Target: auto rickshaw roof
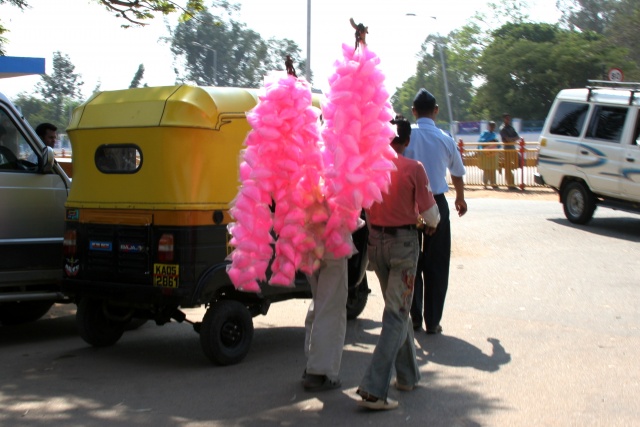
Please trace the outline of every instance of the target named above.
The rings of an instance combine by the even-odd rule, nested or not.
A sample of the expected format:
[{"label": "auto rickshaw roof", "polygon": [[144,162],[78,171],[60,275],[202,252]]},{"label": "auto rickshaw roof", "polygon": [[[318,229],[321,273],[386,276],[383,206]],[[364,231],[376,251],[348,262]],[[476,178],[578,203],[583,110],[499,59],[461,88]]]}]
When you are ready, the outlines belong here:
[{"label": "auto rickshaw roof", "polygon": [[218,129],[225,122],[225,118],[242,117],[257,104],[258,89],[219,87],[198,87],[186,85],[151,87],[101,92],[96,93],[84,103],[74,110],[68,131],[84,129],[142,127],[161,126]]}]

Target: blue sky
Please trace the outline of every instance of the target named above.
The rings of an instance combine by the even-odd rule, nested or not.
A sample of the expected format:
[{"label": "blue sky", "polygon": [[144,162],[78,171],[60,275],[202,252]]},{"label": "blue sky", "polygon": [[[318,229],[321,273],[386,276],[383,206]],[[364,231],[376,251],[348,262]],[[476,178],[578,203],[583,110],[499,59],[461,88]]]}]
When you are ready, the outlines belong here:
[{"label": "blue sky", "polygon": [[[99,83],[102,90],[127,88],[141,62],[146,68],[144,82],[151,86],[171,85],[175,82],[174,63],[167,45],[158,40],[167,34],[166,25],[175,25],[175,17],[167,19],[158,18],[146,27],[126,29],[119,27],[123,22],[98,5],[87,0],[29,0],[31,8],[26,13],[6,4],[0,5],[0,16],[5,27],[9,29],[6,53],[11,56],[45,57],[47,72],[51,71],[52,52],[59,51],[68,55],[84,81],[83,94],[87,97]],[[485,9],[486,2],[482,0],[453,0],[445,1],[395,0],[391,3],[366,0],[311,0],[311,66],[315,76],[314,86],[326,89],[333,62],[339,57],[341,44],[353,42],[353,31],[349,24],[350,17],[369,26],[368,46],[380,56],[382,69],[387,77],[386,84],[391,93],[415,72],[415,56],[419,52],[421,42],[431,33],[446,33],[462,25],[479,9]],[[307,0],[241,0],[242,9],[238,19],[265,37],[290,38],[297,42],[306,57],[307,35]],[[11,98],[23,91],[32,92],[40,77],[28,76],[0,80],[0,91]],[[559,15],[555,7],[555,0],[529,0],[531,18],[538,21],[555,21]]]}]

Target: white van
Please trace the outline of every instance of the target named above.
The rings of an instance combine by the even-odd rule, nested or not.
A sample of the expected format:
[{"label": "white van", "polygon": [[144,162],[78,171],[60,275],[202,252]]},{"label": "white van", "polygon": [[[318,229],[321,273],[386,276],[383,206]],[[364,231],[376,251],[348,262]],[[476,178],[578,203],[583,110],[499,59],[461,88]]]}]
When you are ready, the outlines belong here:
[{"label": "white van", "polygon": [[14,105],[0,92],[0,325],[12,325],[36,320],[44,315],[54,303],[66,301],[60,289],[62,274],[62,246],[64,230],[65,210],[64,206],[70,185],[70,180],[59,165],[55,162],[53,150],[44,144]]},{"label": "white van", "polygon": [[590,86],[579,89],[567,89],[559,92],[551,108],[540,137],[540,151],[535,179],[536,183],[550,186],[558,191],[567,219],[573,223],[584,224],[590,221],[597,205],[640,214],[640,148],[638,139],[640,131],[640,83],[615,83],[604,81],[590,81]]}]

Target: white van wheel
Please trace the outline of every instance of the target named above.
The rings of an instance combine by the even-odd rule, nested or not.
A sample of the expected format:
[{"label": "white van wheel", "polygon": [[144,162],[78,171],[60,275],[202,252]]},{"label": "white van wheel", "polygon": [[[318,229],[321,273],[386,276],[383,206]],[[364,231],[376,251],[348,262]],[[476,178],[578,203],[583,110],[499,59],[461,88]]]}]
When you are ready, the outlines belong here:
[{"label": "white van wheel", "polygon": [[565,215],[570,222],[578,224],[585,224],[589,222],[593,216],[596,207],[595,198],[591,192],[583,182],[575,181],[568,184],[564,189],[562,198],[564,211]]}]

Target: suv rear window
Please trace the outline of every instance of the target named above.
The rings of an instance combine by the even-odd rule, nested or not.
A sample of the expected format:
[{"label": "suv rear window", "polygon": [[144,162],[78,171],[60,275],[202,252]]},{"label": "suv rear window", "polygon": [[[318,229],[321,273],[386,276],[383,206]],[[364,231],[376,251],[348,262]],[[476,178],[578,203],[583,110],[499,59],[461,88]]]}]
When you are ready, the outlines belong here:
[{"label": "suv rear window", "polygon": [[583,127],[588,109],[588,104],[584,103],[566,102],[561,102],[556,109],[550,129],[550,134],[578,137],[580,134]]},{"label": "suv rear window", "polygon": [[595,106],[590,122],[586,136],[587,138],[596,139],[619,143],[620,141],[628,109],[623,107],[603,106]]}]

